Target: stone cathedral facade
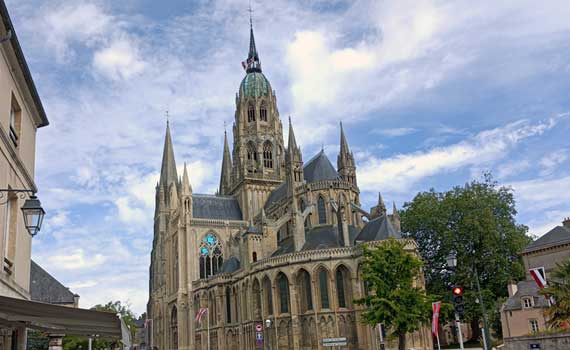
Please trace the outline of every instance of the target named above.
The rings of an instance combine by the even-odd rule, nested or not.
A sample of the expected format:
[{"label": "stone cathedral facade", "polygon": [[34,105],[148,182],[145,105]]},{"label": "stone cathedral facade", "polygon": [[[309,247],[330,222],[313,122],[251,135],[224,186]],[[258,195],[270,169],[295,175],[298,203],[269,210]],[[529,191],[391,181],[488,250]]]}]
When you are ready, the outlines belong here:
[{"label": "stone cathedral facade", "polygon": [[[380,195],[377,205],[369,211],[361,208],[355,161],[341,125],[340,130],[340,147],[335,168],[323,150],[305,162],[295,138],[292,123],[288,121],[288,140],[285,146],[275,92],[262,71],[252,29],[248,57],[244,63],[246,72],[237,92],[232,151],[225,134],[219,190],[215,195],[193,193],[186,167],[181,178],[177,174],[170,129],[167,124],[160,179],[157,185],[154,236],[151,258],[148,315],[151,330],[148,342],[159,349],[226,350],[257,349],[255,324],[263,324],[264,349],[322,349],[322,339],[347,337],[349,349],[378,349],[377,330],[360,323],[362,308],[352,302],[366,293],[360,270],[361,253],[358,244],[378,244],[390,237],[401,238],[399,217],[396,209],[389,215]],[[408,346],[419,349],[432,349],[430,330],[425,328],[408,336]],[[201,323],[194,320],[200,308],[209,308]],[[408,249],[415,251],[415,243],[409,240]]]}]

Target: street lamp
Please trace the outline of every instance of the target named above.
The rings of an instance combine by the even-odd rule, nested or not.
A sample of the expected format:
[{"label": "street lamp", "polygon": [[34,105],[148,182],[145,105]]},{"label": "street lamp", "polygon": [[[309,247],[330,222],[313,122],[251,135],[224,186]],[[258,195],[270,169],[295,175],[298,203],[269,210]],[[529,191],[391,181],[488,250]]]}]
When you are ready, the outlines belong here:
[{"label": "street lamp", "polygon": [[40,231],[43,220],[45,213],[44,209],[42,208],[39,199],[35,195],[31,195],[29,199],[27,199],[21,209],[23,214],[24,218],[25,225],[30,235],[33,237]]},{"label": "street lamp", "polygon": [[447,260],[447,266],[452,269],[456,267],[457,265],[457,256],[455,251],[453,249],[449,254],[446,260]]},{"label": "street lamp", "polygon": [[[24,222],[29,234],[33,237],[40,231],[43,220],[45,213],[44,209],[41,207],[41,203],[35,195],[35,191],[31,190],[21,189],[0,189],[0,198],[3,197],[3,193],[12,194],[17,194],[21,199],[25,198],[26,193],[31,193],[30,197],[25,201],[21,209],[23,214]],[[11,199],[9,197],[6,202],[0,204],[0,205],[5,204]]]}]

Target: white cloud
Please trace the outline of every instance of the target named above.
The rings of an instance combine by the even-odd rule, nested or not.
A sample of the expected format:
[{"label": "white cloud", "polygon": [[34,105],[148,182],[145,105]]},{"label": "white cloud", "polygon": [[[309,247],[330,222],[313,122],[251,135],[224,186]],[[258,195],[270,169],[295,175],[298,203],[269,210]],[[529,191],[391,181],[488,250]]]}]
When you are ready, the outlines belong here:
[{"label": "white cloud", "polygon": [[99,5],[92,2],[80,1],[70,3],[54,3],[44,7],[38,14],[38,17],[33,20],[33,24],[45,40],[45,44],[54,50],[59,61],[64,61],[74,54],[69,46],[74,42],[78,42],[84,45],[90,45],[97,41],[101,40],[112,28],[119,25],[113,17],[105,12]]},{"label": "white cloud", "polygon": [[372,157],[364,164],[360,166],[358,178],[361,188],[368,190],[378,189],[402,192],[409,190],[411,186],[426,177],[449,172],[468,166],[487,164],[503,157],[519,142],[530,137],[540,135],[554,126],[559,119],[553,118],[537,124],[532,124],[527,121],[519,121],[500,128],[484,131],[469,139],[453,145],[434,148],[428,151],[421,151],[409,154],[402,154],[386,159]]},{"label": "white cloud", "polygon": [[542,168],[540,172],[540,176],[546,176],[551,174],[556,171],[559,166],[567,163],[567,160],[570,152],[566,149],[560,149],[548,154],[543,158],[541,159],[540,164]]},{"label": "white cloud", "polygon": [[83,249],[79,248],[67,254],[62,252],[55,254],[47,258],[48,262],[60,269],[69,270],[86,269],[90,269],[103,264],[106,260],[106,257],[101,254],[95,254],[88,257]]},{"label": "white cloud", "polygon": [[530,169],[531,165],[530,161],[523,159],[522,160],[512,161],[506,162],[499,165],[498,164],[497,177],[500,179],[508,178],[514,175],[518,175],[520,172]]},{"label": "white cloud", "polygon": [[109,46],[95,52],[93,64],[98,71],[109,78],[117,80],[120,79],[128,79],[137,74],[141,73],[144,69],[146,64],[140,56],[138,49],[132,41],[125,38],[121,38],[113,41]]},{"label": "white cloud", "polygon": [[384,129],[384,128],[372,130],[372,133],[390,137],[398,137],[408,135],[414,133],[418,131],[417,129],[413,128],[401,127],[403,128],[388,128]]}]

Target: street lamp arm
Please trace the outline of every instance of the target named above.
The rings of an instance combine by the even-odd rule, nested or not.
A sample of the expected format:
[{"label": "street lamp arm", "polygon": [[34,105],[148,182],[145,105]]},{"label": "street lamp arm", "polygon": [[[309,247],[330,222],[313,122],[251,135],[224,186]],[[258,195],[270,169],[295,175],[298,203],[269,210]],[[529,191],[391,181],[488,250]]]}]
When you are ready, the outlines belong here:
[{"label": "street lamp arm", "polygon": [[0,205],[4,205],[10,200],[9,196],[10,194],[14,194],[18,196],[20,200],[21,199],[25,199],[27,196],[27,194],[32,194],[32,195],[36,193],[37,192],[33,190],[23,189],[0,189],[0,199],[4,198],[5,196],[7,197],[4,201],[0,201]]}]

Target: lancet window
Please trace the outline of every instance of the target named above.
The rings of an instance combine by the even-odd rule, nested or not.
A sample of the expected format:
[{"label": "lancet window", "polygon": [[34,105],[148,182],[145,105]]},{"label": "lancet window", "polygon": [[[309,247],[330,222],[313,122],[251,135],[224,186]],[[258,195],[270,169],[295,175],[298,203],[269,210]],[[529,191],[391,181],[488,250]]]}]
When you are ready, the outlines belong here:
[{"label": "lancet window", "polygon": [[264,143],[263,150],[263,159],[264,167],[269,168],[273,168],[272,146],[271,142],[268,141]]},{"label": "lancet window", "polygon": [[255,110],[253,104],[249,104],[248,107],[248,122],[254,122],[255,120]]}]

